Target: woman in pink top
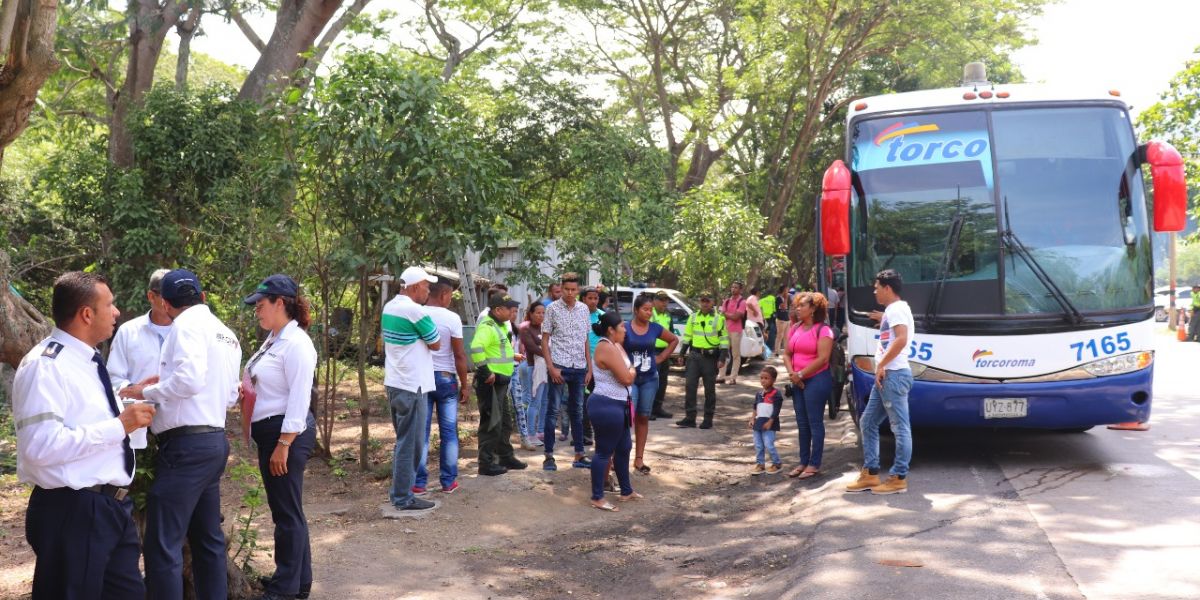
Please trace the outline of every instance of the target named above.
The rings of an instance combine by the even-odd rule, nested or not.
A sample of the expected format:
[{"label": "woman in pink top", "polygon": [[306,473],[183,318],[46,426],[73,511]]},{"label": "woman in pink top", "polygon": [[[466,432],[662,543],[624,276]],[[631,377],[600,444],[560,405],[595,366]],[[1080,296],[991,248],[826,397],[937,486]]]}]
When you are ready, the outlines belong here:
[{"label": "woman in pink top", "polygon": [[789,477],[804,479],[819,475],[825,435],[824,411],[834,383],[828,365],[834,341],[832,329],[825,323],[828,310],[828,301],[820,292],[806,292],[797,296],[793,305],[798,319],[789,329],[788,340],[784,353],[784,361],[792,387],[792,400],[798,426],[800,464],[789,473]]}]

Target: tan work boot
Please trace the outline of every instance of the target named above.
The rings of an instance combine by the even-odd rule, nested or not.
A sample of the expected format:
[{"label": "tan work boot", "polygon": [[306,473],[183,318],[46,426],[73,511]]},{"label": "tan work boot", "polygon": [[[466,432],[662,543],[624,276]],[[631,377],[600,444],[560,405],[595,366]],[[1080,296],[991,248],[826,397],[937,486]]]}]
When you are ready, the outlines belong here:
[{"label": "tan work boot", "polygon": [[903,479],[898,476],[892,475],[883,483],[870,488],[871,494],[883,495],[907,492],[907,484],[906,479]]},{"label": "tan work boot", "polygon": [[752,470],[750,474],[753,475],[760,475],[766,472],[764,464],[758,463]]},{"label": "tan work boot", "polygon": [[872,475],[867,468],[863,468],[860,472],[858,479],[853,483],[846,487],[846,492],[858,492],[869,491],[872,487],[881,485],[881,481],[878,475]]}]

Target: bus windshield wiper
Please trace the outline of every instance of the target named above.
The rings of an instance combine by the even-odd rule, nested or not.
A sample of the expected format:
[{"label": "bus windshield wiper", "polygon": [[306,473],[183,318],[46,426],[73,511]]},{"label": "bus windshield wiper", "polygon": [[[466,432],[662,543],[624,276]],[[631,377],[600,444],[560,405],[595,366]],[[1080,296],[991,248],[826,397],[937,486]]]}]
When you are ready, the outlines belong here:
[{"label": "bus windshield wiper", "polygon": [[932,293],[927,304],[925,318],[926,327],[930,326],[940,311],[940,307],[946,283],[951,271],[953,261],[956,256],[960,244],[962,228],[965,221],[960,205],[950,225],[946,248],[942,257]]},{"label": "bus windshield wiper", "polygon": [[1050,293],[1063,310],[1064,316],[1073,324],[1078,325],[1084,323],[1085,319],[1076,307],[1054,282],[1012,230],[1008,211],[1007,196],[1003,198],[1004,229],[1001,235],[1001,239],[1005,247],[1021,258],[1027,265],[1037,279]]}]

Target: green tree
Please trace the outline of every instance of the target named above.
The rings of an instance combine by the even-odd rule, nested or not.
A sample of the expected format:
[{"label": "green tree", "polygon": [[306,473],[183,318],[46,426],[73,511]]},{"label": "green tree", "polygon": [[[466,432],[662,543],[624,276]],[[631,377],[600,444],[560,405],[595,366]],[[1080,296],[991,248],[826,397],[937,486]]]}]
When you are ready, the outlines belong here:
[{"label": "green tree", "polygon": [[370,278],[383,267],[444,261],[468,248],[493,251],[500,236],[496,224],[498,208],[512,192],[503,161],[481,140],[474,119],[460,104],[443,94],[441,80],[410,68],[393,55],[354,51],[327,77],[315,79],[311,95],[293,98],[301,103],[287,142],[298,172],[297,200],[303,213],[318,221],[308,225],[317,231],[323,222],[328,229],[313,240],[323,240],[322,250],[314,255],[334,272],[357,283],[359,409],[361,418],[360,466],[367,470],[370,406],[366,382],[366,361],[379,329],[376,317],[381,304]]},{"label": "green tree", "polygon": [[678,271],[682,289],[691,295],[704,290],[719,291],[734,281],[744,279],[749,265],[760,265],[769,272],[781,268],[786,258],[776,238],[762,234],[765,218],[752,207],[744,203],[738,195],[710,182],[704,186],[692,190],[682,199],[674,221],[675,232],[667,246],[667,262]]}]

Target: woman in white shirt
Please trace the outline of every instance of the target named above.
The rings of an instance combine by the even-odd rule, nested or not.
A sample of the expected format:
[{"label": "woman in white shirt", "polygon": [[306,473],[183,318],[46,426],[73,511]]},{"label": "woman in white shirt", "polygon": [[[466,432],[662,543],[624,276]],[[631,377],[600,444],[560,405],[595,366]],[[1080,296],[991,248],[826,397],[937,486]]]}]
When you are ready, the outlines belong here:
[{"label": "woman in white shirt", "polygon": [[244,302],[253,306],[260,326],[271,333],[246,365],[243,381],[243,419],[250,413],[252,436],[258,449],[260,469],[275,528],[274,534],[276,571],[272,577],[262,579],[265,598],[308,598],[312,582],[311,554],[308,528],[302,505],[303,476],[306,463],[316,444],[316,424],[310,406],[317,356],[313,343],[305,331],[310,321],[309,306],[293,279],[277,274],[266,278]]}]

